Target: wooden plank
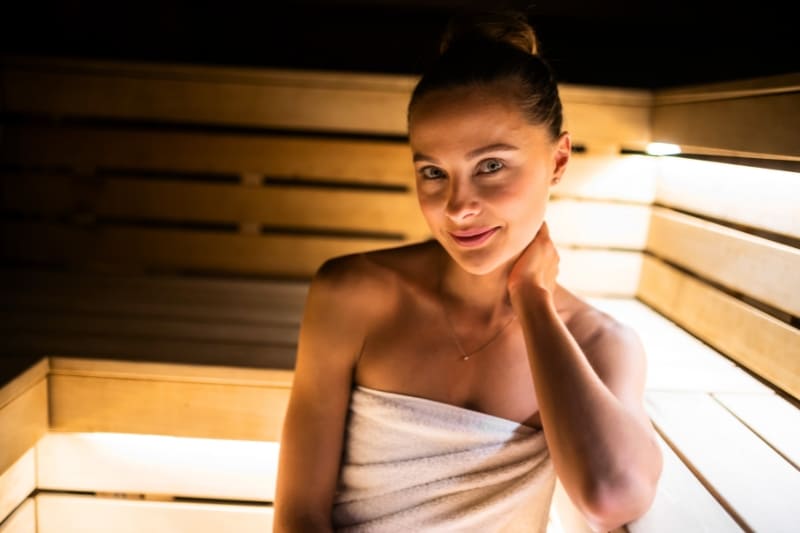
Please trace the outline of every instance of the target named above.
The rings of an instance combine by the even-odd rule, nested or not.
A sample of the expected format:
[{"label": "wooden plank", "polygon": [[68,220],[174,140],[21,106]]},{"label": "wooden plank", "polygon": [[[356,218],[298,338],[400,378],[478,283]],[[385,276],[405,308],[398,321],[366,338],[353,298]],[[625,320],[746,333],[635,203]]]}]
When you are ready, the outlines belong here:
[{"label": "wooden plank", "polygon": [[[792,172],[680,158],[658,158],[657,203],[725,221],[800,239],[800,212],[796,207],[800,202],[800,186],[796,173]],[[755,193],[758,201],[753,201]]]},{"label": "wooden plank", "polygon": [[274,501],[279,446],[277,442],[264,442],[123,434],[65,433],[52,432],[40,440],[36,448],[38,464],[38,489],[156,495],[268,502]]},{"label": "wooden plank", "polygon": [[650,212],[649,206],[592,201],[581,201],[562,199],[552,201],[548,204],[546,217],[553,241],[558,245],[569,245],[630,250],[643,250],[647,241]]},{"label": "wooden plank", "polygon": [[48,430],[48,391],[46,379],[42,379],[33,385],[0,408],[0,472],[4,472],[22,457],[39,439]]},{"label": "wooden plank", "polygon": [[800,316],[800,249],[795,248],[666,209],[655,207],[653,211],[646,248],[658,256],[681,266],[701,276],[793,315]]},{"label": "wooden plank", "polygon": [[[266,127],[405,135],[407,104],[418,76],[406,76],[193,66],[44,58],[5,58],[2,78],[6,104],[9,111],[23,113],[209,123]],[[560,84],[560,94],[570,130],[578,141],[605,144],[634,143],[649,139],[649,107],[653,98],[650,91]]]},{"label": "wooden plank", "polygon": [[81,178],[55,175],[11,175],[4,178],[2,207],[13,211],[52,216],[70,214],[75,211],[88,212],[95,216],[142,220],[147,219],[184,222],[249,222],[275,228],[335,231],[382,232],[418,238],[426,237],[430,232],[418,206],[416,195],[407,192],[276,186],[248,186],[224,184],[211,184],[164,180],[146,180],[131,178],[95,178],[89,193],[84,191]]},{"label": "wooden plank", "polygon": [[281,325],[258,323],[242,323],[214,321],[199,321],[160,316],[148,317],[124,316],[111,316],[93,313],[77,314],[66,314],[62,312],[30,311],[15,310],[13,311],[0,311],[0,331],[4,336],[15,331],[35,329],[43,334],[58,333],[85,335],[117,335],[132,338],[146,338],[172,340],[185,340],[222,343],[227,342],[241,342],[291,346],[296,344],[300,326],[296,324]]},{"label": "wooden plank", "polygon": [[50,426],[52,430],[77,432],[90,431],[132,433],[230,439],[279,441],[290,388],[271,384],[251,385],[146,379],[139,379],[52,374],[50,378],[51,407]]},{"label": "wooden plank", "polygon": [[744,531],[700,482],[660,436],[658,440],[663,458],[663,469],[653,504],[646,514],[627,525],[629,533],[673,533],[678,531],[709,532],[739,532]]},{"label": "wooden plank", "polygon": [[647,373],[646,390],[717,392],[736,392],[767,395],[774,395],[774,391],[728,359],[677,325],[638,300],[623,298],[602,298],[592,297],[585,299],[592,305],[635,330],[644,345],[647,356]]},{"label": "wooden plank", "polygon": [[800,332],[795,328],[772,317],[649,256],[645,255],[637,297],[713,347],[795,397],[800,399]]},{"label": "wooden plank", "polygon": [[800,160],[800,139],[797,134],[797,124],[800,120],[800,91],[790,88],[789,92],[721,100],[708,100],[688,103],[656,104],[652,112],[652,139],[681,145],[685,153],[703,153],[709,149],[717,153],[725,153],[750,157],[767,157]]},{"label": "wooden plank", "polygon": [[[50,175],[30,175],[26,176],[9,176],[4,182],[3,207],[14,211],[52,216],[70,214],[78,210],[100,217],[113,217],[131,219],[153,219],[165,221],[226,222],[248,221],[277,228],[337,231],[383,232],[403,235],[409,238],[427,238],[430,232],[418,206],[416,196],[405,192],[356,191],[285,187],[245,187],[237,185],[214,185],[168,181],[148,181],[114,178],[98,179],[95,185],[96,190],[87,200],[81,189],[80,178]],[[554,237],[577,244],[639,249],[643,249],[647,228],[646,218],[647,208],[643,206],[603,202],[577,202],[557,197],[550,201],[549,214],[553,218]],[[559,226],[570,226],[568,231],[555,232]],[[585,219],[592,219],[592,224],[585,224]]]},{"label": "wooden plank", "polygon": [[0,533],[37,533],[36,506],[34,498],[28,498],[16,509],[12,515],[7,518],[4,522],[0,523]]},{"label": "wooden plank", "polygon": [[240,343],[233,342],[213,343],[206,341],[178,340],[147,338],[129,338],[123,336],[49,333],[45,335],[37,330],[28,331],[7,333],[0,348],[0,354],[28,354],[39,359],[44,354],[51,354],[80,357],[105,358],[111,357],[141,361],[158,361],[210,365],[227,365],[239,367],[263,367],[281,369],[294,369],[296,346],[286,346]]},{"label": "wooden plank", "polygon": [[49,362],[47,358],[41,358],[32,362],[30,358],[3,358],[1,368],[3,375],[3,385],[0,389],[0,410],[4,407],[47,376],[49,369]]},{"label": "wooden plank", "polygon": [[602,105],[564,100],[563,105],[564,121],[563,130],[570,132],[573,143],[586,146],[588,153],[618,154],[622,147],[633,146],[641,146],[646,144],[651,140],[650,121],[650,105]]},{"label": "wooden plank", "polygon": [[67,65],[61,60],[38,65],[22,60],[20,65],[6,66],[3,78],[8,109],[21,113],[39,113],[124,119],[138,119],[318,130],[328,130],[400,135],[406,132],[406,106],[416,78],[411,76],[375,75],[266,69],[221,68],[111,62],[102,65],[97,62]]},{"label": "wooden plank", "polygon": [[561,197],[602,200],[614,200],[648,205],[653,203],[656,194],[657,176],[656,171],[657,160],[649,156],[631,155],[595,155],[583,153],[572,153],[567,169],[561,182],[551,188],[551,196],[557,198]]},{"label": "wooden plank", "polygon": [[800,472],[773,450],[707,394],[696,393],[647,392],[646,402],[650,415],[664,437],[676,448],[699,477],[718,497],[739,522],[756,531],[785,532],[795,531],[798,505],[800,505]]},{"label": "wooden plank", "polygon": [[104,377],[121,379],[160,380],[179,382],[253,386],[272,386],[280,388],[291,388],[293,373],[288,371],[269,368],[232,368],[226,365],[196,365],[174,364],[160,362],[152,363],[121,361],[114,359],[93,359],[69,357],[51,357],[52,366],[51,375]]},{"label": "wooden plank", "polygon": [[[1,227],[4,245],[3,254],[5,258],[79,267],[96,266],[133,266],[145,269],[195,270],[309,279],[324,261],[332,257],[365,251],[401,246],[403,242],[374,239],[351,239],[328,237],[294,236],[246,236],[219,232],[107,227],[81,229],[42,223],[8,222]],[[563,280],[580,291],[587,290],[609,294],[632,295],[635,289],[640,261],[638,252],[622,252],[602,250],[564,250],[562,265]],[[586,271],[586,261],[591,261],[595,272]],[[598,272],[603,272],[606,278],[598,279]]]},{"label": "wooden plank", "polygon": [[572,249],[561,246],[556,246],[560,257],[558,281],[568,289],[581,295],[632,297],[636,291],[637,282],[641,268],[642,256],[641,252],[582,249]]},{"label": "wooden plank", "polygon": [[35,450],[31,448],[6,470],[0,474],[0,524],[10,516],[31,494],[36,488],[36,473]]},{"label": "wooden plank", "polygon": [[[89,300],[98,303],[101,309],[112,310],[110,299],[123,299],[141,305],[175,306],[175,310],[165,313],[193,316],[188,310],[206,308],[225,309],[225,313],[233,313],[239,306],[250,312],[260,308],[267,309],[276,302],[285,308],[287,313],[302,312],[308,289],[308,282],[264,279],[253,280],[225,278],[194,278],[166,275],[133,275],[46,271],[42,270],[5,268],[1,270],[0,283],[5,295],[17,288],[29,293],[57,293],[61,300],[77,300],[67,302],[71,309],[79,309],[78,305],[86,303],[78,300]],[[47,306],[57,308],[58,302],[44,300]],[[287,323],[300,322],[292,318],[281,322]],[[238,314],[230,314],[231,319],[243,318]],[[206,316],[204,311],[195,316],[201,317]],[[132,313],[136,309],[122,307]],[[142,307],[146,311],[150,312],[150,307]]]},{"label": "wooden plank", "polygon": [[394,141],[360,140],[220,133],[193,133],[152,130],[130,130],[95,127],[57,127],[10,125],[4,128],[3,142],[0,146],[0,159],[8,164],[20,166],[116,169],[182,172],[217,173],[226,175],[259,174],[272,178],[295,179],[411,187],[414,181],[414,172],[409,148],[404,142]]},{"label": "wooden plank", "polygon": [[109,316],[116,314],[131,316],[175,318],[185,320],[232,322],[271,325],[286,325],[299,324],[302,316],[303,300],[298,302],[282,300],[278,298],[261,302],[257,304],[231,304],[216,306],[210,303],[196,304],[168,301],[163,296],[154,301],[146,301],[142,295],[135,296],[135,300],[125,298],[121,293],[127,292],[111,290],[103,291],[95,287],[88,287],[82,290],[71,286],[55,287],[52,291],[36,290],[25,290],[21,288],[6,288],[3,292],[5,303],[9,309],[32,311],[69,312],[79,314],[99,313]]},{"label": "wooden plank", "polygon": [[738,80],[718,82],[698,85],[682,86],[658,90],[653,95],[653,104],[660,105],[715,100],[734,99],[800,91],[800,73],[789,73]]},{"label": "wooden plank", "polygon": [[1,226],[4,258],[78,267],[126,266],[148,269],[191,270],[309,279],[324,261],[336,256],[399,245],[403,242],[380,239],[297,236],[248,236],[222,232],[106,227],[79,229],[52,224],[8,222]]},{"label": "wooden plank", "polygon": [[272,530],[273,510],[271,506],[259,505],[179,502],[142,501],[86,496],[41,493],[36,496],[38,533],[104,533],[110,531],[121,533],[139,533],[143,531],[154,533],[167,533],[186,532],[199,533],[229,531],[244,533],[261,533]]},{"label": "wooden plank", "polygon": [[800,471],[800,409],[779,396],[775,394],[767,395],[758,395],[735,393],[715,393],[713,396],[739,419],[790,462]]}]

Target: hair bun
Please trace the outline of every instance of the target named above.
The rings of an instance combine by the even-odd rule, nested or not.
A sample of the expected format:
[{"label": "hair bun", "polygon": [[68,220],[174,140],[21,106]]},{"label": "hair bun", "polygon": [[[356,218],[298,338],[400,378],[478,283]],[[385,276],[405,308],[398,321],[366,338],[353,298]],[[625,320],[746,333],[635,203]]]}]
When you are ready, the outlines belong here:
[{"label": "hair bun", "polygon": [[538,55],[538,46],[536,36],[524,13],[513,11],[494,11],[459,15],[451,18],[442,37],[440,45],[440,54],[452,48],[457,44],[464,42],[473,42],[477,40],[490,40],[504,43],[530,54]]}]

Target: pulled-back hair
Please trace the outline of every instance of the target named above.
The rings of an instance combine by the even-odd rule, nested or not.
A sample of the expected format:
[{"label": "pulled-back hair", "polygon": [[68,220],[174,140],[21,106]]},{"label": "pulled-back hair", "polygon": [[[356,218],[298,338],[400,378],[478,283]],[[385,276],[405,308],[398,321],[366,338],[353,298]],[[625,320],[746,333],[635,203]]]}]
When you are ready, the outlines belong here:
[{"label": "pulled-back hair", "polygon": [[524,14],[512,12],[492,12],[488,13],[456,16],[451,19],[441,41],[440,56],[423,75],[413,91],[408,109],[409,122],[415,108],[424,95],[436,91],[460,88],[500,88],[512,97],[530,124],[545,125],[553,139],[559,136],[562,126],[562,108],[555,79],[548,65],[538,54],[538,45],[536,37]]}]

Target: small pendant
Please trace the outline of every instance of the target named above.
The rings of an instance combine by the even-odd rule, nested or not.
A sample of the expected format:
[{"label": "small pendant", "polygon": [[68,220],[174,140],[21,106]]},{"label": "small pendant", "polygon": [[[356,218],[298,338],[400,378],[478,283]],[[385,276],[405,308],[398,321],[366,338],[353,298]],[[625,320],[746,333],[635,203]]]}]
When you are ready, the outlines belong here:
[{"label": "small pendant", "polygon": [[463,356],[462,360],[467,361],[465,360],[469,360],[469,355],[464,355],[466,356]]}]

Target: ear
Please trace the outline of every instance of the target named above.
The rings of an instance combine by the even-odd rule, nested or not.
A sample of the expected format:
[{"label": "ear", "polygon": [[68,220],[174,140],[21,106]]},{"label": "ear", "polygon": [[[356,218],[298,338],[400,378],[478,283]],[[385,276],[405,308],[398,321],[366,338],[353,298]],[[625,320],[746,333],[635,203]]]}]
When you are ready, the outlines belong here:
[{"label": "ear", "polygon": [[571,154],[571,140],[568,132],[561,133],[554,146],[553,159],[553,173],[551,181],[551,184],[555,184],[559,182],[565,170]]}]

